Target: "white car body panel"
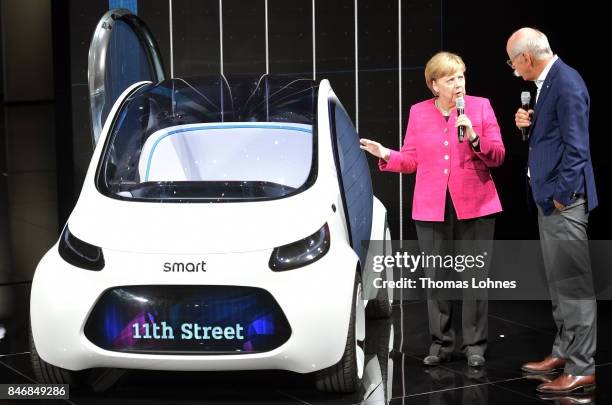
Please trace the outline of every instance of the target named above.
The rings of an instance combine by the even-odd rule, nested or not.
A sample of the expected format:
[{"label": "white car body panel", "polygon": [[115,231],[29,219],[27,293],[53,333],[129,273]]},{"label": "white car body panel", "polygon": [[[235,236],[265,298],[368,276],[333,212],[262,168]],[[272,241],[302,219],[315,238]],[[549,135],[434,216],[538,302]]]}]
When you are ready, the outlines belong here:
[{"label": "white car body panel", "polygon": [[[318,176],[313,185],[299,194],[271,201],[226,203],[160,203],[119,200],[102,195],[95,186],[96,171],[113,121],[123,100],[144,83],[137,83],[126,90],[112,108],[94,152],[77,204],[68,221],[71,232],[78,238],[102,248],[106,265],[102,271],[89,271],[70,265],[59,256],[57,244],[42,258],[34,276],[31,293],[31,323],[33,336],[39,356],[50,364],[70,370],[80,370],[98,367],[162,370],[218,370],[281,369],[304,373],[320,370],[337,363],[343,354],[352,306],[353,282],[360,261],[350,245],[329,130],[328,100],[335,97],[327,79],[319,84],[318,110]],[[93,307],[105,290],[115,287],[137,285],[219,285],[257,287],[269,291],[285,314],[292,331],[289,341],[268,352],[232,355],[186,355],[129,353],[106,350],[95,345],[85,337],[84,326]],[[267,265],[273,249],[302,239],[320,229],[326,222],[329,226],[331,245],[327,254],[315,262],[291,271],[273,272]],[[207,271],[196,273],[168,273],[161,271],[164,262],[197,262],[202,260],[207,262]],[[371,239],[385,239],[386,209],[375,197]]]}]

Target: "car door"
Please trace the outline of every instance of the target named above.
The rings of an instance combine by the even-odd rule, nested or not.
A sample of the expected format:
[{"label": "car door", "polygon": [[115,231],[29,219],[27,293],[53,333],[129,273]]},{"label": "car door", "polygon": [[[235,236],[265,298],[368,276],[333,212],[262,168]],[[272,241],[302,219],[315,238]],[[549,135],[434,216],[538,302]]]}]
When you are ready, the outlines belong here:
[{"label": "car door", "polygon": [[351,246],[358,256],[363,266],[365,262],[372,228],[373,206],[373,192],[371,178],[368,163],[365,155],[359,146],[359,138],[353,123],[342,105],[335,96],[330,96],[328,102],[332,140],[338,177],[340,185],[345,217],[351,241]]},{"label": "car door", "polygon": [[142,81],[158,82],[164,80],[166,76],[157,44],[146,24],[129,10],[125,9],[112,9],[103,16],[96,27],[89,50],[88,65],[88,81],[90,100],[93,145],[96,145],[109,112],[115,102],[119,97],[130,85]]}]

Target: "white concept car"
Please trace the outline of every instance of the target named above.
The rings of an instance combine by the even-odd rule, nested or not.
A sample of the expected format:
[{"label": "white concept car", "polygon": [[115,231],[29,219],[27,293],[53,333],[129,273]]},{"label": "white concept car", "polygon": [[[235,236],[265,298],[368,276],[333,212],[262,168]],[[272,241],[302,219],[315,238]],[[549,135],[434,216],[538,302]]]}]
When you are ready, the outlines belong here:
[{"label": "white concept car", "polygon": [[[377,318],[390,315],[392,296],[388,290],[365,289],[367,275],[363,270],[370,240],[389,240],[385,207],[373,195],[369,168],[352,122],[325,79],[320,82],[275,76],[224,78],[165,79],[151,36],[139,19],[123,10],[112,10],[100,23],[90,51],[90,86],[95,149],[77,203],[59,239],[38,264],[31,288],[31,353],[35,374],[41,382],[79,384],[101,369],[192,370],[233,370],[278,369],[315,374],[319,390],[345,392],[356,389],[363,374],[363,343],[366,311]],[[119,48],[128,47],[122,63]]]}]

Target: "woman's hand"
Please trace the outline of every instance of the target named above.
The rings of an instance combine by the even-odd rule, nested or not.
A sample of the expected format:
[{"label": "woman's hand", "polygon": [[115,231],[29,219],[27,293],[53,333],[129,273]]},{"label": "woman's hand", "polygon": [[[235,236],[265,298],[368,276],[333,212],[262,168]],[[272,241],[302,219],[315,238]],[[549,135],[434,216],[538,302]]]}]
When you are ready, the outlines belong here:
[{"label": "woman's hand", "polygon": [[464,126],[466,130],[466,134],[468,135],[468,139],[470,142],[474,141],[477,137],[477,135],[473,129],[471,121],[465,114],[460,114],[462,115],[459,115],[456,122],[455,127]]},{"label": "woman's hand", "polygon": [[360,148],[368,152],[373,155],[386,161],[388,161],[390,156],[390,150],[382,145],[378,142],[363,138],[360,141]]}]

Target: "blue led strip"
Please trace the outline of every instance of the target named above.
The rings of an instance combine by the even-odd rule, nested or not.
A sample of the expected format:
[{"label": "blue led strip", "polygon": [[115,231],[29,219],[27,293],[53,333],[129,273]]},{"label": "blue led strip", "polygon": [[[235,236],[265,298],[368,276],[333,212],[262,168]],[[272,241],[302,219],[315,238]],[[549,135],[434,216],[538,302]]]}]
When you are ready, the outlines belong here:
[{"label": "blue led strip", "polygon": [[245,128],[285,130],[290,130],[299,132],[312,133],[312,129],[310,129],[299,127],[283,125],[276,126],[266,125],[254,125],[250,124],[238,125],[233,124],[229,125],[219,125],[184,128],[171,131],[157,140],[151,149],[147,162],[147,169],[146,169],[144,181],[148,181],[150,170],[151,160],[156,148],[160,141],[167,137],[177,133],[199,130],[229,129],[241,129]]},{"label": "blue led strip", "polygon": [[137,0],[109,0],[109,9],[112,9],[121,8],[130,10],[134,15],[138,14]]}]

